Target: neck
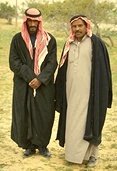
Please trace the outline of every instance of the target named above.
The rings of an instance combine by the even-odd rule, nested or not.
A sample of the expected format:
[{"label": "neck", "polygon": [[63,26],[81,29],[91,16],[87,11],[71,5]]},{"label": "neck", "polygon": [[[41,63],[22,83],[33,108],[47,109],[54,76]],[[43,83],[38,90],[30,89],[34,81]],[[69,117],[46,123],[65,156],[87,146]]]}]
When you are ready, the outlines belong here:
[{"label": "neck", "polygon": [[36,37],[36,32],[29,32],[29,35],[32,36]]},{"label": "neck", "polygon": [[79,42],[80,42],[87,36],[85,35],[82,37],[75,37],[75,40]]},{"label": "neck", "polygon": [[82,38],[75,38],[76,41],[81,42]]}]

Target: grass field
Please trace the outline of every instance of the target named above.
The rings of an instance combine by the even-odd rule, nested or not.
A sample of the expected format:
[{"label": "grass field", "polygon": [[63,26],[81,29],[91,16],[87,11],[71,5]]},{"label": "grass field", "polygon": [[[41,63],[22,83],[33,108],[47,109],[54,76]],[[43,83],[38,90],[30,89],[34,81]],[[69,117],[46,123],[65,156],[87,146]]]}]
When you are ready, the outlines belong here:
[{"label": "grass field", "polygon": [[[99,161],[97,166],[93,169],[89,169],[82,165],[80,166],[76,164],[70,164],[64,160],[64,149],[60,148],[57,141],[55,141],[57,127],[58,119],[58,113],[56,114],[51,141],[49,147],[52,153],[52,158],[48,160],[42,157],[37,154],[29,158],[23,158],[22,153],[22,149],[18,148],[16,144],[10,139],[11,114],[12,87],[12,73],[9,68],[8,60],[9,54],[9,48],[12,37],[21,27],[16,28],[12,25],[7,25],[4,20],[0,20],[0,171],[88,171],[92,170],[99,171],[117,171],[117,37],[115,36],[112,37],[114,42],[114,47],[108,48],[109,53],[110,55],[110,59],[112,71],[113,81],[113,86],[114,96],[112,109],[108,110],[107,116],[105,124],[103,131],[103,140],[100,146],[99,155]],[[64,38],[65,34],[50,29],[52,28],[46,24],[46,28],[56,37],[58,46],[58,59],[59,59],[62,48],[64,42]]]}]

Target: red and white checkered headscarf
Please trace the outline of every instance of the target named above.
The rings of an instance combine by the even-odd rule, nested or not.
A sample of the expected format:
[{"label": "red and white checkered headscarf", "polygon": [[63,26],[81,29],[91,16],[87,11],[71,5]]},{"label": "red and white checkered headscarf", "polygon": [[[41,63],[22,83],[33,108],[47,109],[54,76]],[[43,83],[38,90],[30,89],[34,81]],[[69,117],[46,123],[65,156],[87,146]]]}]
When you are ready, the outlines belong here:
[{"label": "red and white checkered headscarf", "polygon": [[25,41],[27,47],[29,51],[31,58],[32,60],[33,58],[33,49],[32,44],[30,38],[30,36],[27,29],[26,22],[28,18],[32,20],[36,20],[39,21],[36,37],[35,44],[35,49],[34,66],[34,72],[37,76],[40,72],[40,67],[45,58],[48,53],[48,51],[47,46],[50,40],[50,37],[48,33],[43,29],[42,20],[41,12],[39,11],[35,8],[30,8],[26,10],[25,13],[23,20],[22,28],[21,33],[22,36],[24,41]]},{"label": "red and white checkered headscarf", "polygon": [[[72,29],[70,29],[70,34],[66,42],[62,56],[59,64],[60,67],[63,65],[67,57],[67,53],[68,53],[70,48],[70,44],[75,40],[75,37],[73,33],[72,34]],[[72,17],[75,19],[71,19],[70,24],[71,27],[71,24],[75,21],[79,19],[81,19],[87,23],[87,34],[90,38],[92,35],[91,26],[91,22],[90,21],[87,17],[83,16],[80,16],[76,17],[78,16],[74,17],[76,16]]]}]

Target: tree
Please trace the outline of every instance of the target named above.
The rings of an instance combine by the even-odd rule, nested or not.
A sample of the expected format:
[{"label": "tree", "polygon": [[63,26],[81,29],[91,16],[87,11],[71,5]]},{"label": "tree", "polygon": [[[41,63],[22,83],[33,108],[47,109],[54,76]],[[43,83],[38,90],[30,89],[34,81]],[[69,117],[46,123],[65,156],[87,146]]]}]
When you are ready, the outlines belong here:
[{"label": "tree", "polygon": [[43,15],[45,18],[53,21],[54,20],[62,22],[68,22],[71,17],[76,14],[83,14],[87,16],[91,19],[94,24],[96,23],[96,25],[102,22],[111,22],[113,18],[114,22],[115,21],[115,17],[112,13],[116,13],[117,9],[114,3],[105,2],[97,3],[96,4],[95,0],[79,0],[81,1],[75,0],[64,0],[63,2],[59,1],[53,2],[55,3],[50,4],[46,1],[45,3],[39,3],[39,1],[37,0],[27,0],[27,6],[30,7],[35,7],[41,10]]},{"label": "tree", "polygon": [[[50,4],[46,2],[47,3],[39,3],[39,1],[37,0],[27,0],[27,6],[30,7],[36,7],[36,8],[41,10],[44,18],[51,23],[51,20],[53,24],[50,24],[53,26],[54,24],[54,29],[61,31],[59,30],[63,30],[66,32],[68,27],[67,27],[69,19],[73,16],[77,14],[83,14],[90,18],[94,26],[94,30],[97,35],[101,37],[102,35],[100,27],[101,22],[102,23],[110,23],[117,22],[117,19],[115,22],[115,18],[117,18],[117,8],[114,3],[104,2],[98,3],[97,4],[95,0],[64,0],[63,2],[57,1],[53,3]],[[105,36],[109,36],[111,35],[107,35]],[[110,40],[110,37],[109,38]]]},{"label": "tree", "polygon": [[12,24],[12,19],[15,15],[15,6],[13,6],[13,7],[8,4],[8,2],[4,3],[0,3],[0,18],[2,18],[7,19],[8,23],[8,24]]}]

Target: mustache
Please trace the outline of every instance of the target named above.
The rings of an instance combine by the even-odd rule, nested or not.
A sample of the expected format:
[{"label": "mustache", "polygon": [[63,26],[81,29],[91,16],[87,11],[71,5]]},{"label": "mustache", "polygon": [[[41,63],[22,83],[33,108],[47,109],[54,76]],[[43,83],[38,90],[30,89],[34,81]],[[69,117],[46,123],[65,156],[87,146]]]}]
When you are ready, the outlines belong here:
[{"label": "mustache", "polygon": [[34,26],[30,26],[29,28],[31,29],[35,28],[36,29],[38,27]]},{"label": "mustache", "polygon": [[77,31],[79,30],[75,31],[75,35],[77,33],[81,33],[81,31]]}]

